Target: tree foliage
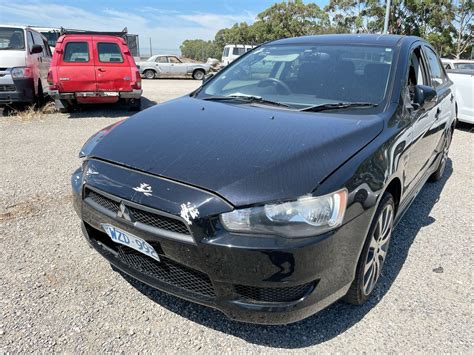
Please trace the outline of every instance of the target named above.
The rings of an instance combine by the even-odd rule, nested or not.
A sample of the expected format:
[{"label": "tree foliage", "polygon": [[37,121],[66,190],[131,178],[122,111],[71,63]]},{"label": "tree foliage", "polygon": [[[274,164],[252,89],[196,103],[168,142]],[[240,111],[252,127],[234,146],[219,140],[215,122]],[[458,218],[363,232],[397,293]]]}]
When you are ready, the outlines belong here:
[{"label": "tree foliage", "polygon": [[[383,29],[386,0],[330,0],[329,4],[322,10],[316,3],[305,3],[301,0],[291,0],[274,4],[259,14],[254,23],[250,25],[245,22],[235,24],[231,27],[222,29],[217,32],[213,41],[193,40],[185,40],[181,46],[182,55],[193,59],[204,60],[208,57],[220,58],[223,48],[227,44],[258,44],[277,39],[298,36],[329,33],[381,33]],[[396,34],[420,36],[427,39],[436,49],[443,56],[457,57],[470,55],[472,51],[473,35],[473,19],[474,7],[473,0],[392,0],[389,17],[389,33]]]}]

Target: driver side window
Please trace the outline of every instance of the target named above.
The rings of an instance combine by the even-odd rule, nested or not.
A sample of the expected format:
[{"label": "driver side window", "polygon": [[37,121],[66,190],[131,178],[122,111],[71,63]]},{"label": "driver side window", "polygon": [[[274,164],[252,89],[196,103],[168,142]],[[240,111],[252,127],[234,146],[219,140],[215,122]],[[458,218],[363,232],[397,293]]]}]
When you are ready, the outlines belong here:
[{"label": "driver side window", "polygon": [[411,55],[409,64],[406,85],[406,98],[410,103],[413,106],[414,103],[415,89],[417,85],[429,85],[427,80],[424,62],[421,53],[421,47],[417,47],[419,48],[414,49]]}]

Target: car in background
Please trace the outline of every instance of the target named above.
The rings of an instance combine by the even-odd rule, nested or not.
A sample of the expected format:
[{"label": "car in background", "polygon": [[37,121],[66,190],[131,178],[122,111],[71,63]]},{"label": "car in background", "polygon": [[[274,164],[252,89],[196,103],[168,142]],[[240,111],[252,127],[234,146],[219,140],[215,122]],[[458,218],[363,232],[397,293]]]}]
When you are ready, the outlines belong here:
[{"label": "car in background", "polygon": [[[150,108],[98,132],[89,139],[80,151],[81,163],[72,177],[73,205],[81,220],[82,230],[89,244],[111,263],[113,268],[153,287],[195,302],[219,309],[232,319],[253,323],[286,324],[305,318],[342,298],[349,303],[361,305],[372,296],[380,297],[388,281],[382,270],[388,253],[401,251],[389,249],[392,232],[428,179],[438,181],[443,178],[455,122],[455,107],[452,86],[432,46],[421,38],[408,36],[358,34],[313,36],[278,40],[260,46],[217,73],[191,94]],[[417,297],[424,297],[422,290],[413,290]],[[385,286],[376,290],[380,280]]]},{"label": "car in background", "polygon": [[183,62],[181,59],[174,55],[154,55],[147,60],[139,63],[140,72],[146,79],[163,78],[187,78],[191,77],[196,80],[203,80],[206,74],[210,72],[211,65],[199,63]]},{"label": "car in background", "polygon": [[55,99],[56,106],[59,110],[67,112],[76,104],[102,103],[115,103],[120,101],[133,110],[140,110],[142,90],[140,74],[124,38],[119,36],[91,32],[76,34],[78,33],[65,33],[57,41],[48,77],[50,95]]},{"label": "car in background", "polygon": [[460,69],[453,70],[447,70],[449,77],[454,84],[454,90],[456,102],[456,112],[458,121],[467,123],[474,124],[474,70]]},{"label": "car in background", "polygon": [[0,106],[23,106],[29,104],[42,104],[47,93],[47,75],[51,60],[51,52],[45,37],[35,30],[26,26],[22,26],[0,25]]},{"label": "car in background", "polygon": [[234,44],[227,44],[229,45],[225,45],[222,56],[222,62],[223,66],[226,66],[245,53],[256,47],[252,45]]},{"label": "car in background", "polygon": [[449,69],[452,70],[457,69],[474,70],[474,60],[454,59],[450,59],[442,58],[441,60],[445,69]]}]

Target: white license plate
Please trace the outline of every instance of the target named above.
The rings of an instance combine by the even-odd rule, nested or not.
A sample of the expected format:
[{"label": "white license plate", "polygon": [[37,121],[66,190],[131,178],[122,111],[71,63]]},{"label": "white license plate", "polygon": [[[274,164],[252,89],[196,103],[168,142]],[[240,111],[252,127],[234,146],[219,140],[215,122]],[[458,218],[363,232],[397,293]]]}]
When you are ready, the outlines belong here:
[{"label": "white license plate", "polygon": [[106,96],[119,96],[119,93],[117,92],[103,92],[103,95]]},{"label": "white license plate", "polygon": [[140,252],[158,261],[161,261],[157,253],[152,246],[142,239],[109,224],[101,224],[107,235],[115,242],[124,245]]}]

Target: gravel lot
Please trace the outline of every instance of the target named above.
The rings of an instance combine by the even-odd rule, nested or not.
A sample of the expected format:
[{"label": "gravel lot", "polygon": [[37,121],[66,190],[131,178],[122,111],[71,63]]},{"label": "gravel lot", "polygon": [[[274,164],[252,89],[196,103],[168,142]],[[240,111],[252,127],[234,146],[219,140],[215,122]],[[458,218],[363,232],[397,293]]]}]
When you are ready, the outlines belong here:
[{"label": "gravel lot", "polygon": [[[130,113],[114,107],[89,107],[73,114],[50,114],[34,118],[0,117],[0,307],[0,352],[160,352],[218,352],[296,350],[302,352],[473,352],[472,272],[473,260],[472,246],[474,231],[473,157],[474,137],[467,126],[455,132],[450,155],[451,159],[443,180],[425,187],[396,230],[381,281],[369,303],[361,307],[338,303],[304,321],[288,326],[254,326],[229,321],[220,312],[172,297],[125,278],[112,271],[107,262],[85,244],[80,230],[79,221],[72,208],[69,181],[70,175],[80,163],[77,154],[84,141],[97,130]],[[149,106],[194,90],[200,83],[192,80],[144,80],[144,95]]]}]

